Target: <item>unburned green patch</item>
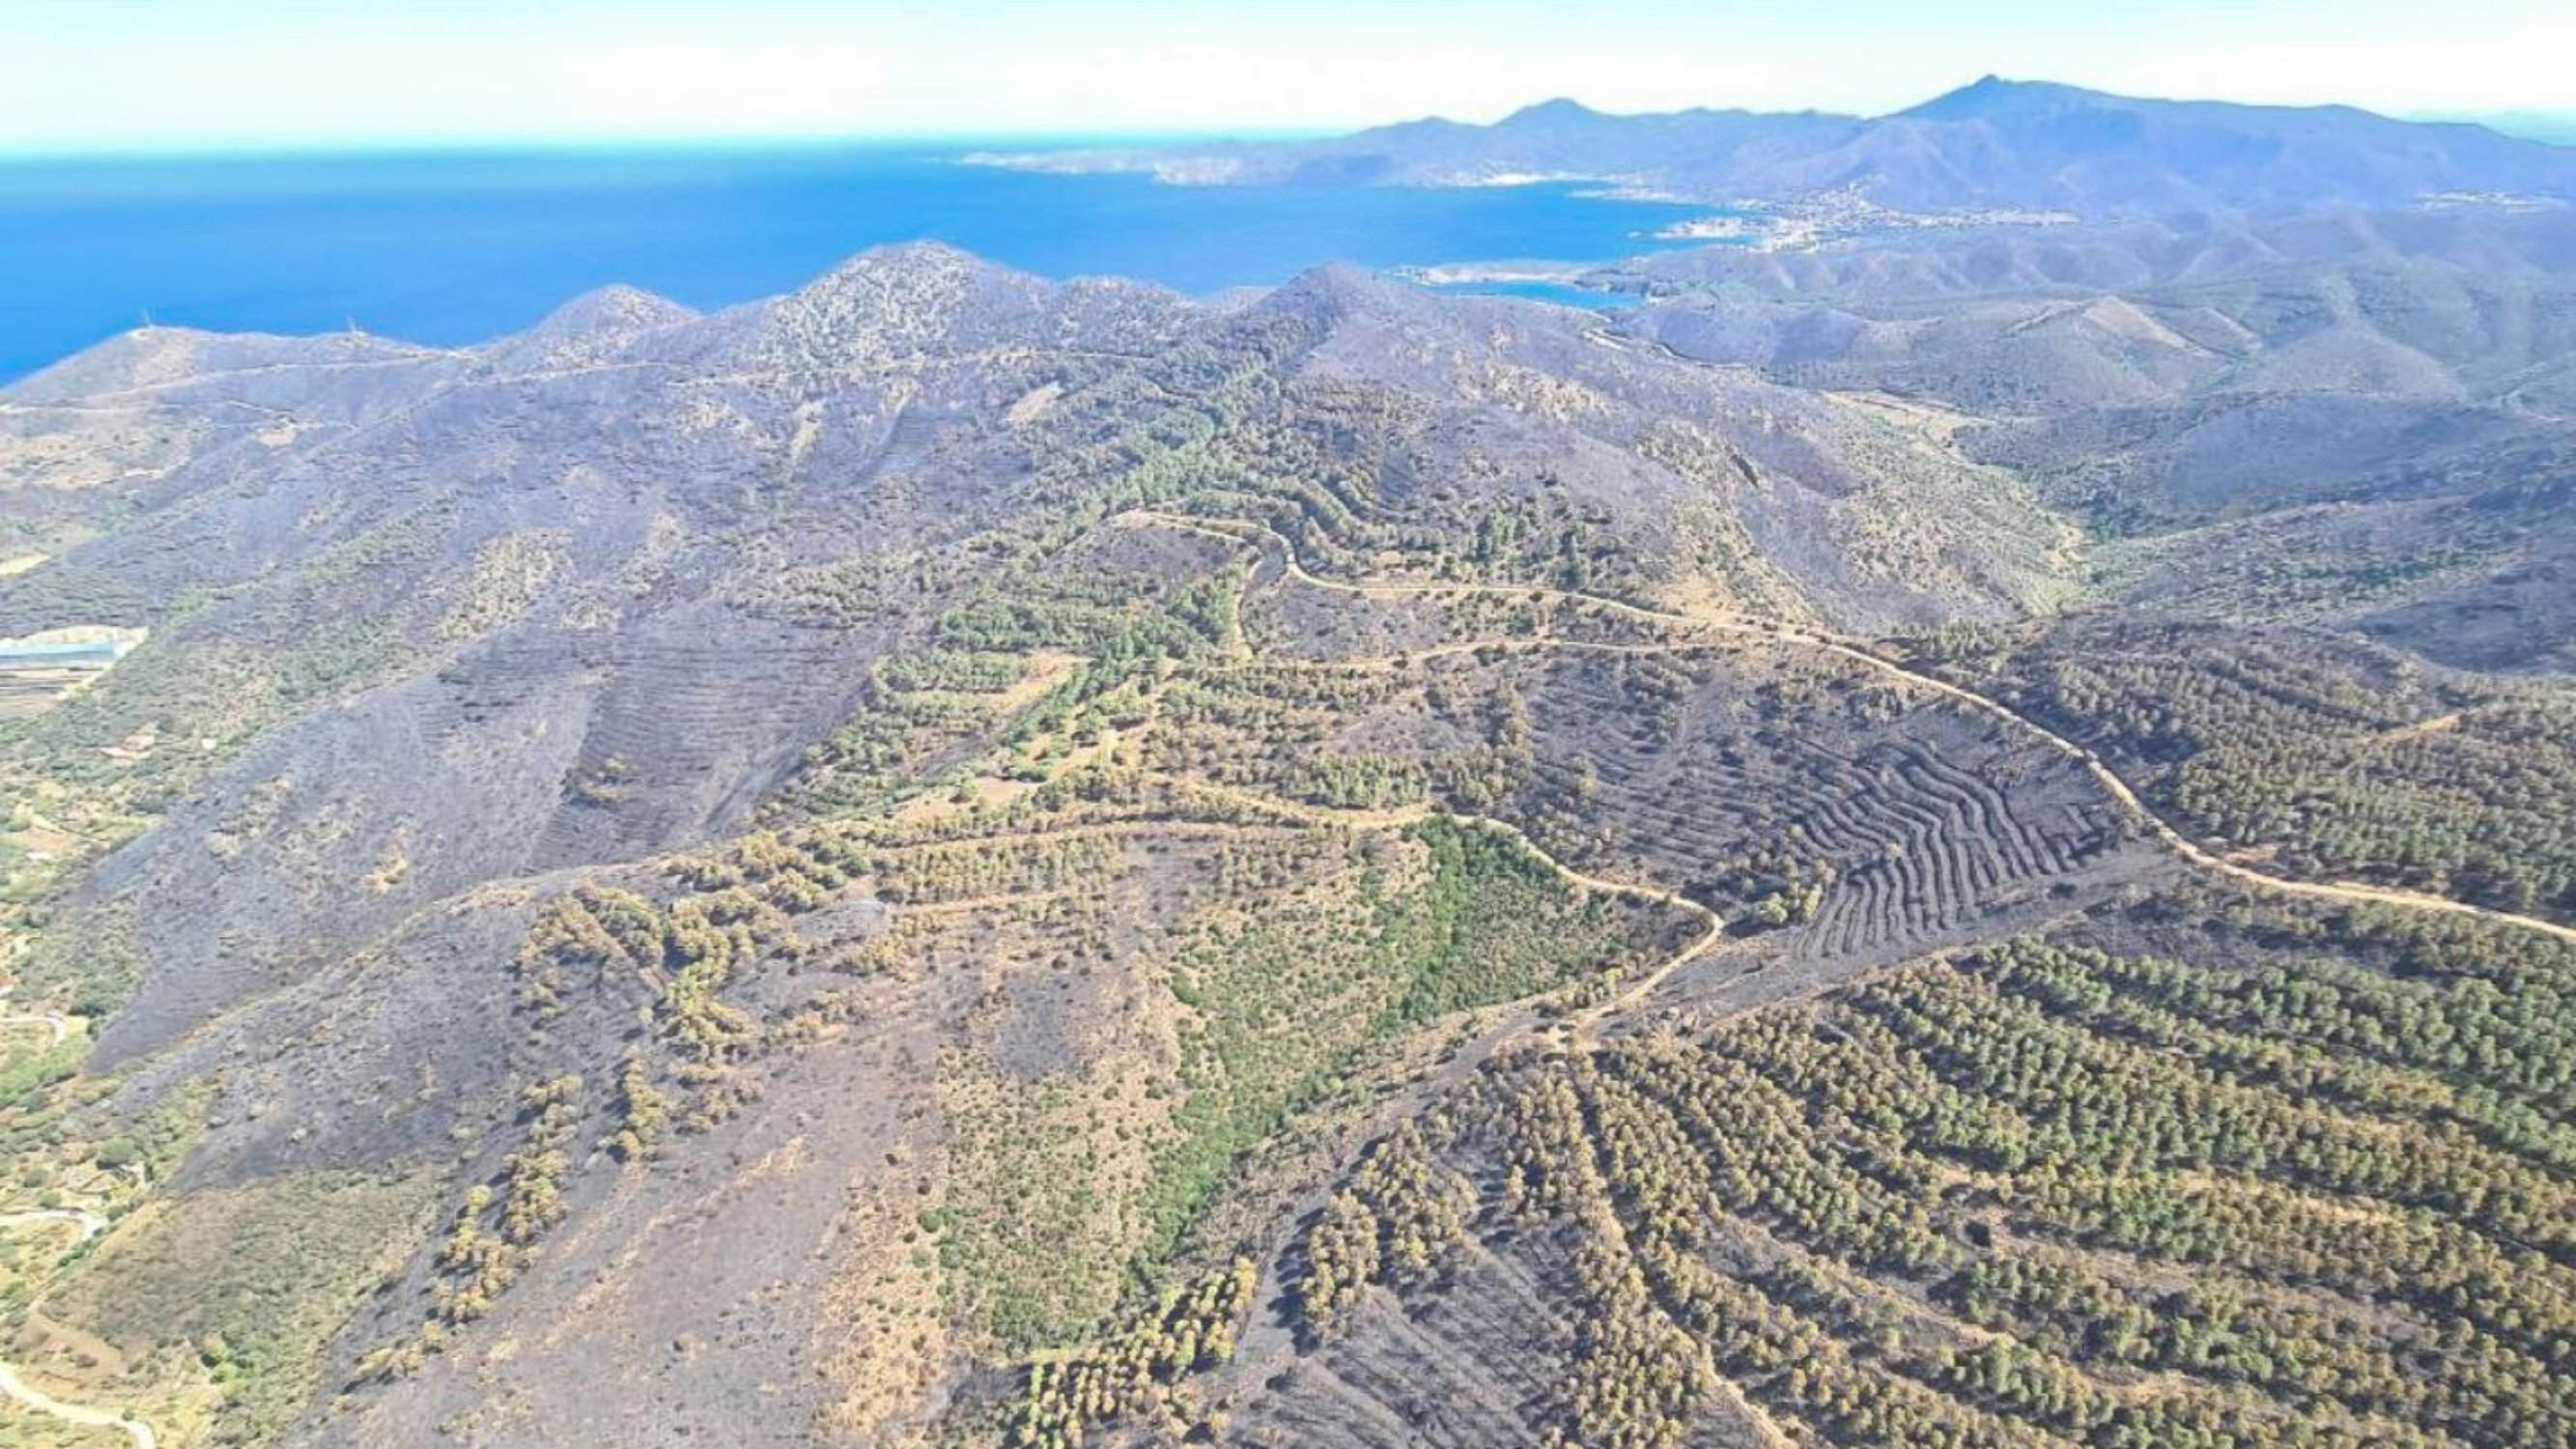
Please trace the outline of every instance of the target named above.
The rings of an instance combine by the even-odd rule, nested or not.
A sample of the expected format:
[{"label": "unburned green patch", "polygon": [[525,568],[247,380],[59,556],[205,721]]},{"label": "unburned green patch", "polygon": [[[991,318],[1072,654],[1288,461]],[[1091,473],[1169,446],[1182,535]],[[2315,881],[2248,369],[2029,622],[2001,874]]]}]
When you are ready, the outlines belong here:
[{"label": "unburned green patch", "polygon": [[258,1187],[195,1194],[151,1205],[120,1226],[44,1307],[50,1317],[95,1333],[126,1355],[129,1378],[211,1377],[221,1395],[208,1442],[227,1445],[267,1443],[295,1417],[319,1382],[321,1348],[373,1286],[396,1267],[426,1227],[434,1184],[424,1175],[390,1182],[351,1174],[320,1173],[283,1179]]}]

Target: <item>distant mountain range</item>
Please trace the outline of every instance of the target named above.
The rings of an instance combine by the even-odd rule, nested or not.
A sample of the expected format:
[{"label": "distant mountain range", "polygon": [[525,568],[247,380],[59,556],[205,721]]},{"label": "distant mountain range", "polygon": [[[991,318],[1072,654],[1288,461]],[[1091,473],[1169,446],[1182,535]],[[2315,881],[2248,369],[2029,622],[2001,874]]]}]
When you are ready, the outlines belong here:
[{"label": "distant mountain range", "polygon": [[2482,125],[2506,135],[2563,146],[2576,146],[2576,111],[2517,110],[2488,112],[2430,113],[2415,115],[2409,119],[2438,122],[2464,122]]},{"label": "distant mountain range", "polygon": [[1541,180],[1592,179],[1699,201],[1789,203],[1854,190],[1879,206],[1911,211],[2041,207],[2089,216],[2328,205],[2386,207],[2464,196],[2562,203],[2576,198],[2576,149],[2503,135],[2482,125],[2397,120],[2344,106],[2296,108],[2130,98],[2058,84],[1988,77],[1910,109],[1880,117],[1713,109],[1616,117],[1561,99],[1526,108],[1488,126],[1428,118],[1325,140],[984,156],[989,163],[1063,171],[1143,171],[1177,184],[1505,185]]}]

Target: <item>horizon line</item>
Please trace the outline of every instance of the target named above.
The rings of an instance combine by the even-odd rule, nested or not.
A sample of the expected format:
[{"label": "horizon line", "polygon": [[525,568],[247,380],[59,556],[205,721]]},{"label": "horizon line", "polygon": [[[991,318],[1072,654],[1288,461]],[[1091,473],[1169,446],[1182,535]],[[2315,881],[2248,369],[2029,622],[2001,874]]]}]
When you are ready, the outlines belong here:
[{"label": "horizon line", "polygon": [[881,130],[741,132],[552,132],[427,134],[405,133],[352,137],[236,137],[202,141],[158,137],[125,142],[83,142],[59,146],[0,142],[0,164],[306,158],[476,154],[830,148],[958,150],[1003,147],[1066,149],[1107,146],[1281,142],[1332,138],[1368,127],[1179,127],[1118,130],[1035,131]]},{"label": "horizon line", "polygon": [[560,131],[427,133],[387,132],[350,137],[286,133],[198,139],[186,136],[157,136],[103,141],[92,138],[60,144],[0,141],[0,164],[358,158],[418,155],[778,149],[843,147],[953,149],[1003,147],[1047,149],[1204,144],[1261,144],[1342,138],[1370,130],[1431,122],[1485,127],[1539,107],[1569,103],[1600,116],[1634,118],[1709,112],[1837,116],[1863,122],[1889,119],[1966,89],[1995,82],[2085,91],[2124,100],[2296,110],[2351,110],[2405,123],[2472,125],[2538,144],[2569,145],[2570,141],[2518,131],[2498,122],[2558,123],[2576,135],[2576,106],[2500,105],[2471,110],[2459,108],[2378,109],[2356,102],[2283,103],[2212,96],[2141,96],[2069,82],[2004,77],[1991,72],[1918,101],[1876,113],[1811,107],[1770,110],[1712,101],[1665,109],[1603,110],[1562,92],[1518,105],[1489,121],[1464,121],[1434,112],[1375,119],[1277,126],[1210,124],[1104,129],[964,129],[941,127],[829,130],[633,132]]}]

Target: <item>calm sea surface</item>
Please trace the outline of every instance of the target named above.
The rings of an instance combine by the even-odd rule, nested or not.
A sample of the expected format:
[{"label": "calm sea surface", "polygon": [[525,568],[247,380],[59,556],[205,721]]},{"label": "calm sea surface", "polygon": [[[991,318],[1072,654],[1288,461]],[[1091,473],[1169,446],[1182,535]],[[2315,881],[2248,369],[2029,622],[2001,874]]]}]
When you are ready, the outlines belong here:
[{"label": "calm sea surface", "polygon": [[[527,326],[565,299],[602,284],[625,281],[705,309],[788,290],[871,244],[933,237],[1042,275],[1127,274],[1194,293],[1277,282],[1328,259],[1379,267],[1517,259],[1601,261],[1653,248],[1649,233],[1694,210],[1578,196],[1570,186],[1437,190],[1320,187],[1180,188],[1127,176],[1049,176],[954,164],[956,152],[877,146],[787,147],[0,163],[0,379],[20,375],[142,320],[228,330],[313,332],[348,326],[434,345],[479,341]],[[1504,284],[1495,289],[1582,300],[1567,289]]]}]

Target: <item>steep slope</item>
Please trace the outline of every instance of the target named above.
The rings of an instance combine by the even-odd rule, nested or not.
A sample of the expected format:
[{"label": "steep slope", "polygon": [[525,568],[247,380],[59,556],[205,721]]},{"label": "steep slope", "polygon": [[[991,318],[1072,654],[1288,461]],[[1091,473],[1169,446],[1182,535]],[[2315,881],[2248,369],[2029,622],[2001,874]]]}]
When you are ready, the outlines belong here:
[{"label": "steep slope", "polygon": [[2479,668],[2563,669],[2571,616],[2551,592],[2568,539],[2563,482],[2576,425],[2557,384],[2576,356],[2576,234],[2564,215],[2452,217],[2350,213],[2231,223],[2173,222],[1954,239],[1891,238],[1794,259],[1708,253],[1642,260],[1616,278],[1654,299],[1619,316],[1621,329],[1692,356],[1752,366],[1779,382],[1885,396],[1973,458],[2012,469],[2104,537],[2095,585],[2122,608],[2237,621],[2289,620],[2365,629],[2454,663]]},{"label": "steep slope", "polygon": [[[1462,544],[1479,508],[1567,515],[1556,537],[1517,540],[1527,566],[1606,584],[1582,556],[1592,533],[1638,577],[1620,583],[1647,598],[1713,598],[1870,631],[1950,617],[1996,617],[2043,607],[2064,591],[2064,533],[2009,476],[1924,448],[1868,409],[1771,385],[1743,371],[1692,367],[1659,350],[1637,349],[1580,314],[1463,297],[1430,307],[1418,290],[1333,269],[1284,289],[1248,316],[1245,326],[1292,325],[1317,344],[1303,353],[1292,387],[1368,431],[1357,442],[1378,453],[1384,496],[1372,521],[1392,533],[1432,529]],[[1411,405],[1368,414],[1371,395],[1390,395]]]}]

